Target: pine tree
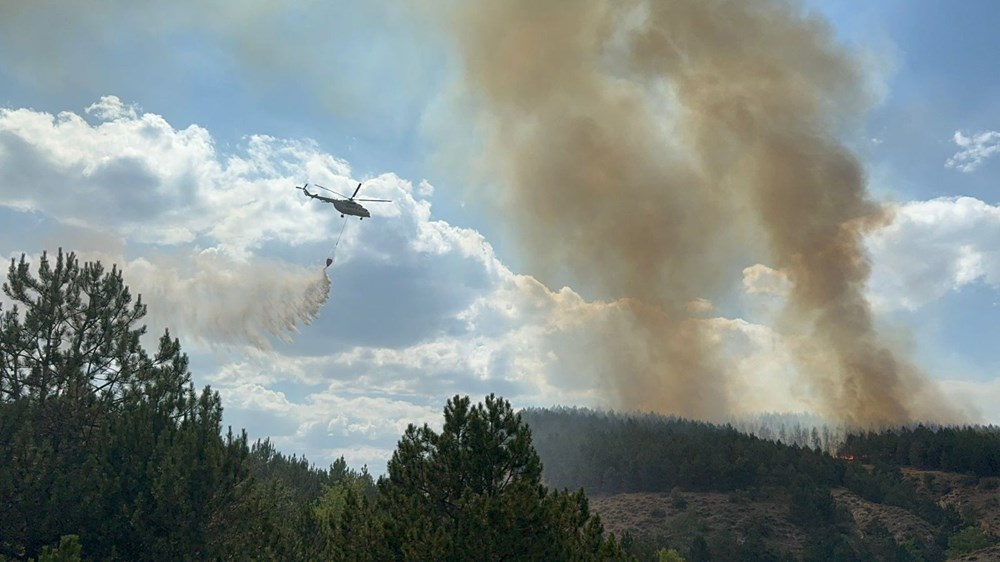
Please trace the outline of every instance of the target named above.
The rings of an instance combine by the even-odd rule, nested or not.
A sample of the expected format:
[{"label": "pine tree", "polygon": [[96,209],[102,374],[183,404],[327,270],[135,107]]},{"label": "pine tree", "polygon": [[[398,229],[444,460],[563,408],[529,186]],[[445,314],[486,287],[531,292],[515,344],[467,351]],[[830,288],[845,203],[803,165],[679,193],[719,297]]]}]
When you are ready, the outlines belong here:
[{"label": "pine tree", "polygon": [[584,493],[550,492],[541,484],[541,463],[531,443],[531,432],[507,401],[491,395],[474,407],[468,397],[454,396],[444,408],[444,425],[440,434],[429,427],[408,426],[388,466],[388,477],[379,482],[379,506],[384,516],[385,539],[397,560],[611,560],[624,558],[614,539],[606,539],[598,517],[590,515]]},{"label": "pine tree", "polygon": [[108,272],[98,263],[79,264],[74,254],[58,253],[54,265],[46,253],[39,259],[36,278],[26,257],[11,262],[3,292],[15,305],[0,313],[0,499],[0,555],[21,558],[36,555],[67,533],[78,535],[84,551],[98,559],[156,560],[210,558],[235,530],[232,514],[249,487],[246,436],[221,435],[221,406],[218,396],[207,387],[199,396],[194,390],[178,341],[165,332],[153,357],[139,345],[146,328],[138,323],[146,312],[139,298],[134,301],[117,267]]},{"label": "pine tree", "polygon": [[118,404],[127,385],[147,360],[138,343],[143,330],[132,325],[146,312],[140,301],[134,303],[117,269],[106,274],[100,264],[79,265],[74,255],[59,252],[53,265],[46,253],[38,260],[38,277],[31,274],[29,261],[22,255],[20,261],[11,261],[3,291],[14,306],[0,312],[0,498],[0,553],[15,556],[36,551],[59,538],[63,529],[75,532],[103,513],[104,497],[114,482],[107,475],[103,456],[97,453],[110,426],[108,415]]},{"label": "pine tree", "polygon": [[85,407],[91,397],[114,402],[146,359],[138,341],[146,327],[135,325],[147,311],[139,298],[134,302],[119,270],[113,267],[107,274],[99,262],[80,265],[73,253],[65,254],[60,250],[53,265],[45,252],[38,261],[38,277],[31,275],[29,262],[23,254],[19,262],[11,261],[3,292],[15,305],[0,316],[0,394],[4,403],[24,399],[42,403],[62,397],[70,398],[75,409]]}]

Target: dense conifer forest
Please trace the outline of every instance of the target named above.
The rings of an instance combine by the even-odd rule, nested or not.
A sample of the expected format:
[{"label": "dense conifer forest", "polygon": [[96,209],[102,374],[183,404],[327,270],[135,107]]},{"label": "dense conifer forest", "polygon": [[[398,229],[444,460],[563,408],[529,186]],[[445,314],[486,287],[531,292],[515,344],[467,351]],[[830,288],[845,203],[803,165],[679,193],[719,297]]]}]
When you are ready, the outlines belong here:
[{"label": "dense conifer forest", "polygon": [[901,466],[907,465],[927,470],[940,470],[974,474],[979,477],[1000,476],[1000,428],[975,426],[959,427],[935,427],[923,425],[913,427],[899,428],[876,432],[851,433],[841,448],[843,454],[850,454],[861,460],[873,462],[883,462]]},{"label": "dense conifer forest", "polygon": [[[142,348],[144,303],[130,294],[119,271],[60,252],[31,264],[25,258],[11,263],[3,290],[8,305],[0,310],[0,560],[850,560],[935,561],[993,543],[972,517],[941,506],[901,474],[903,465],[966,472],[973,477],[997,476],[998,433],[991,428],[916,428],[848,435],[838,458],[828,452],[830,440],[808,431],[814,446],[781,443],[722,426],[650,415],[620,415],[564,408],[515,411],[505,399],[491,395],[478,403],[457,394],[444,405],[442,429],[411,425],[400,438],[385,474],[377,479],[339,459],[327,468],[280,452],[267,440],[249,443],[246,434],[223,427],[221,398],[211,388],[195,389],[178,339],[165,332],[152,351]],[[781,549],[767,524],[758,521],[735,536],[694,529],[685,535],[611,534],[592,508],[592,498],[639,492],[669,494],[672,509],[683,510],[693,494],[726,493],[736,502],[767,501],[782,506],[788,521],[806,537],[800,549]],[[870,502],[900,507],[934,527],[932,538],[899,540],[876,522],[862,528],[834,499],[835,490],[848,490]]]},{"label": "dense conifer forest", "polygon": [[[807,533],[804,551],[794,554],[769,547],[763,539],[771,530],[758,526],[741,535],[742,546],[707,558],[695,552],[691,559],[779,560],[946,560],[951,540],[970,527],[977,528],[975,520],[939,503],[902,474],[901,467],[944,469],[985,477],[993,475],[1000,444],[996,428],[981,427],[929,429],[922,427],[847,434],[836,456],[825,451],[821,430],[797,428],[789,431],[812,437],[813,446],[781,443],[742,432],[730,427],[650,414],[638,415],[613,414],[578,408],[527,409],[522,413],[533,432],[534,442],[545,467],[544,481],[555,488],[582,488],[593,497],[626,493],[728,492],[734,502],[762,500],[785,505],[789,519]],[[834,502],[833,491],[843,488],[873,503],[902,508],[934,527],[935,539],[896,542],[881,528],[862,529]],[[664,537],[641,537],[647,544],[639,549],[635,537],[624,537],[626,551],[651,557],[655,550],[673,546]],[[691,555],[701,542],[696,535],[691,543],[678,545],[677,551]]]}]

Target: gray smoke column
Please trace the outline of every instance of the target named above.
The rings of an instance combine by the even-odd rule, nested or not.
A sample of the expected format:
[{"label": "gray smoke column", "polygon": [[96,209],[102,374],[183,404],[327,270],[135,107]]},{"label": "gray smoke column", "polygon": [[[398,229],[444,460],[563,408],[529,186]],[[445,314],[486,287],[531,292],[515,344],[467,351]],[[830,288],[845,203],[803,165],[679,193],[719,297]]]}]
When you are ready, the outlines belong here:
[{"label": "gray smoke column", "polygon": [[718,420],[731,408],[726,379],[706,324],[690,317],[688,302],[723,295],[740,260],[755,252],[786,275],[792,284],[781,326],[815,395],[818,413],[856,424],[881,424],[949,416],[922,375],[879,340],[864,292],[870,269],[862,244],[865,233],[891,220],[884,208],[867,197],[863,172],[854,156],[838,140],[839,128],[857,123],[868,103],[858,65],[835,42],[829,27],[794,3],[775,0],[546,0],[503,0],[452,4],[445,15],[458,43],[464,78],[491,133],[488,158],[496,163],[512,217],[536,268],[565,268],[577,279],[622,302],[631,327],[611,338],[603,352],[618,405]]}]

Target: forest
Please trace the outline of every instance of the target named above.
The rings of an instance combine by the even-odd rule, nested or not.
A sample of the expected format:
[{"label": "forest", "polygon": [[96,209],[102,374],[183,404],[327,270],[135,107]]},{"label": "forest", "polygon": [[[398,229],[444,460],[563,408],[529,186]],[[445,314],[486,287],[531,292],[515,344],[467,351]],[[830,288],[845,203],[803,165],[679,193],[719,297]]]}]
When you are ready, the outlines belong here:
[{"label": "forest", "polygon": [[[924,496],[899,471],[905,465],[946,468],[982,476],[997,474],[997,433],[988,428],[917,428],[847,435],[840,452],[866,459],[866,465],[829,454],[819,434],[814,447],[765,439],[725,426],[659,416],[612,414],[574,408],[515,410],[507,400],[491,394],[478,403],[458,394],[445,402],[440,430],[411,424],[401,436],[384,475],[377,478],[340,460],[321,468],[304,458],[284,455],[267,440],[250,443],[245,432],[223,427],[221,398],[209,387],[195,389],[179,339],[166,331],[153,351],[143,347],[145,305],[127,289],[121,271],[62,252],[36,261],[12,260],[2,289],[7,305],[0,309],[0,560],[733,560],[936,560],[994,539],[974,531],[977,522]],[[683,505],[687,493],[727,493],[747,501],[769,500],[787,507],[788,520],[808,537],[799,552],[775,548],[766,524],[757,524],[737,537],[697,532],[684,539],[607,531],[590,498],[633,492],[673,494],[674,507]],[[870,501],[905,508],[934,526],[934,540],[900,541],[874,523],[861,530],[830,494],[844,488]]]},{"label": "forest", "polygon": [[[791,553],[769,548],[763,539],[771,531],[759,525],[744,531],[742,547],[711,555],[711,548],[688,559],[793,560],[946,560],[951,538],[978,524],[973,518],[941,505],[904,476],[900,468],[917,465],[909,457],[896,455],[896,450],[948,451],[955,471],[990,477],[992,472],[976,473],[972,468],[987,465],[1000,449],[995,428],[982,427],[927,429],[888,428],[880,432],[848,433],[835,455],[824,451],[821,430],[788,431],[813,436],[814,446],[781,443],[739,431],[730,425],[719,425],[651,414],[617,414],[578,408],[525,409],[522,414],[532,429],[534,442],[544,465],[544,483],[557,488],[582,488],[592,496],[645,492],[666,494],[681,491],[729,493],[735,501],[771,501],[785,506],[789,519],[807,534],[803,552]],[[934,526],[935,540],[894,541],[881,529],[859,529],[849,514],[837,506],[832,491],[843,488],[869,501],[905,510]],[[657,550],[671,545],[690,555],[698,535],[686,544],[672,545],[663,537],[649,537]],[[624,537],[626,552],[641,554],[634,537]],[[699,537],[711,546],[710,537]]]},{"label": "forest", "polygon": [[850,434],[841,448],[842,454],[849,454],[865,461],[889,463],[902,466],[906,465],[928,470],[940,470],[974,474],[978,477],[1000,476],[1000,428],[977,426],[955,427],[938,427],[919,424],[913,427],[894,428],[882,431],[859,432]]}]

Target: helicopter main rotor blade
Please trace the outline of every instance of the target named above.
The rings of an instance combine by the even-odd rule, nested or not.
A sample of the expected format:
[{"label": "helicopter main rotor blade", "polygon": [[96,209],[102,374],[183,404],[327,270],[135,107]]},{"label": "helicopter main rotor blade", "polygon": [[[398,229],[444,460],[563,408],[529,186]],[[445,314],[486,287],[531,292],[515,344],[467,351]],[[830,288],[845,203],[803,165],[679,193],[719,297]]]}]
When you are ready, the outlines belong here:
[{"label": "helicopter main rotor blade", "polygon": [[354,199],[354,201],[375,202],[391,202],[391,200],[375,199]]},{"label": "helicopter main rotor blade", "polygon": [[344,195],[338,192],[328,188],[322,186],[318,184],[314,184],[314,186],[327,191],[335,194],[341,197],[347,198]]},{"label": "helicopter main rotor blade", "polygon": [[352,201],[359,191],[362,185],[362,183],[359,183],[354,193],[351,197]]}]

